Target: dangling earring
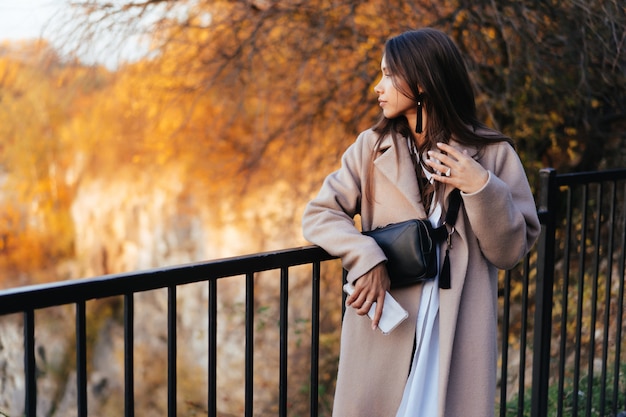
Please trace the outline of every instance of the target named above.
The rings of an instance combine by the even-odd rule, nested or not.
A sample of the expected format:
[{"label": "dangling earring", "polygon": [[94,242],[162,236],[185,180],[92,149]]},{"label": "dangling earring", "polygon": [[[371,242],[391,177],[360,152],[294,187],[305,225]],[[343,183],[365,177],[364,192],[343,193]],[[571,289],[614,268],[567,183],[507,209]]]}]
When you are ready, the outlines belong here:
[{"label": "dangling earring", "polygon": [[422,116],[423,98],[424,94],[420,93],[417,97],[417,114],[416,127],[415,132],[418,133],[422,133],[423,129],[422,122]]}]

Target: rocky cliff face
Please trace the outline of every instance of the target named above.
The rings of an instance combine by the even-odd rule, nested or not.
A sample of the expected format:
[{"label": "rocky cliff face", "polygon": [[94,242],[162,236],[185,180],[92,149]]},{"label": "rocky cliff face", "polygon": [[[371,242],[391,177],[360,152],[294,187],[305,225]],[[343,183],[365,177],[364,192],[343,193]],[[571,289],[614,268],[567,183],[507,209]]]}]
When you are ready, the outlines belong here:
[{"label": "rocky cliff face", "polygon": [[[281,184],[247,197],[239,212],[230,211],[228,202],[202,201],[185,190],[179,175],[170,171],[156,179],[140,175],[132,181],[114,181],[98,179],[82,183],[72,209],[76,233],[76,260],[72,265],[70,276],[85,277],[185,263],[302,245],[299,226],[299,208],[289,195],[289,187]],[[89,406],[90,416],[123,415],[123,300],[116,298],[88,301],[88,338]],[[76,396],[74,362],[74,306],[65,306],[37,314],[37,333],[38,399],[40,416],[75,416]],[[146,416],[162,416],[166,414],[167,292],[161,290],[135,294],[135,381],[136,409]],[[208,288],[205,282],[180,287],[177,291],[178,309],[178,391],[180,415],[202,415],[206,413],[207,337]],[[244,319],[245,285],[243,276],[221,280],[218,284],[218,341],[218,407],[222,416],[241,415],[244,402]],[[275,415],[278,378],[278,301],[279,271],[260,274],[256,277],[255,392],[256,409],[263,415]],[[23,413],[23,370],[21,316],[11,316],[0,321],[0,411],[11,417]],[[290,304],[292,363],[303,365],[305,372],[298,372],[291,379],[294,396],[307,382],[308,339],[303,341],[300,333],[309,334],[310,293],[305,289]],[[289,285],[297,290],[308,281],[308,274],[296,272]]]}]

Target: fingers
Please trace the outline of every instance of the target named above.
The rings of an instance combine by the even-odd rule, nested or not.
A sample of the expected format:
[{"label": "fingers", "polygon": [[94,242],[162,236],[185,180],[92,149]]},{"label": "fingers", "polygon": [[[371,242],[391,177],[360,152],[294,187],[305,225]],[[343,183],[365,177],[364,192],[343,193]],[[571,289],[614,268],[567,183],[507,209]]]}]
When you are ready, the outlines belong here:
[{"label": "fingers", "polygon": [[377,328],[381,318],[384,306],[384,294],[381,298],[380,296],[377,302],[376,301],[376,306],[375,310],[374,315],[372,318],[372,328],[373,330]]},{"label": "fingers", "polygon": [[375,301],[367,300],[364,301],[358,300],[352,303],[351,307],[355,308],[357,315],[363,315],[370,314],[372,322],[372,328],[373,330],[377,329],[381,318],[384,306],[384,294],[382,297],[378,297]]},{"label": "fingers", "polygon": [[428,151],[428,157],[425,161],[426,164],[433,168],[438,179],[442,182],[448,182],[440,177],[450,177],[452,174],[452,170],[459,171],[463,164],[462,160],[464,157],[468,158],[467,154],[461,153],[451,146],[446,144],[440,143],[438,145],[440,149],[446,153],[436,151],[432,150]]},{"label": "fingers", "polygon": [[368,314],[371,309],[374,304],[375,306],[375,301],[365,300],[362,304],[361,302],[361,307],[357,308],[357,306],[355,305],[352,306],[356,309],[357,314],[362,315]]},{"label": "fingers", "polygon": [[472,159],[467,153],[467,151],[461,152],[455,148],[450,145],[443,143],[438,143],[437,145],[441,152],[436,151],[432,150],[428,151],[429,158],[428,161],[432,161],[433,159],[438,162],[443,169],[438,170],[441,172],[446,172],[449,167],[453,167],[453,165],[460,164],[463,160]]},{"label": "fingers", "polygon": [[437,147],[442,151],[446,153],[457,160],[461,159],[463,156],[467,156],[467,152],[463,152],[463,153],[454,147],[450,145],[445,143],[439,142],[438,144],[437,142]]},{"label": "fingers", "polygon": [[385,265],[382,263],[374,267],[355,282],[353,293],[346,300],[346,306],[354,308],[357,314],[362,315],[368,314],[373,306],[372,317],[372,328],[376,329],[381,318],[384,305],[385,292],[389,289],[390,282]]},{"label": "fingers", "polygon": [[466,150],[461,151],[452,146],[442,143],[438,143],[437,146],[442,152],[432,150],[428,151],[429,158],[424,162],[434,170],[433,179],[439,182],[451,185],[466,193],[471,194],[481,189],[488,180],[489,175],[486,169],[478,162],[471,157]]},{"label": "fingers", "polygon": [[[359,290],[355,288],[354,293],[346,299],[346,306],[354,308],[359,315],[364,315],[369,313],[371,308],[374,306],[376,310],[382,310],[382,305],[384,302],[384,293],[382,299],[378,295],[376,292],[363,289],[359,292]],[[377,319],[376,324],[379,323]]]},{"label": "fingers", "polygon": [[[355,288],[352,294],[346,298],[346,306],[354,308],[361,315],[366,314],[373,303],[375,302],[376,298],[375,296],[369,297],[369,290],[363,286],[359,285],[355,285]],[[368,301],[371,299],[372,301]]]},{"label": "fingers", "polygon": [[429,159],[426,159],[425,162],[427,164],[433,169],[435,174],[439,176],[450,176],[449,173],[451,174],[451,169],[450,162],[445,163],[445,160],[440,160],[439,157],[435,157],[434,152],[432,155],[429,151]]}]

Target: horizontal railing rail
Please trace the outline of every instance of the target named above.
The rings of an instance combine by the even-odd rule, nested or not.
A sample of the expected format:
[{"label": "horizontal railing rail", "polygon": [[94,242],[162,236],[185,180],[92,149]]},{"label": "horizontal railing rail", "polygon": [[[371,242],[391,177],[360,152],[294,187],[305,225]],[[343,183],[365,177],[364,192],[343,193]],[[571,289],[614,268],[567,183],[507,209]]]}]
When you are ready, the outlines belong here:
[{"label": "horizontal railing rail", "polygon": [[258,272],[336,259],[317,246],[303,247],[216,260],[157,268],[141,271],[106,275],[92,278],[87,278],[6,289],[0,291],[0,315],[22,312],[28,309],[39,309],[95,299],[166,288],[172,285],[181,285],[204,281],[209,277],[213,279],[242,275],[252,272]]}]

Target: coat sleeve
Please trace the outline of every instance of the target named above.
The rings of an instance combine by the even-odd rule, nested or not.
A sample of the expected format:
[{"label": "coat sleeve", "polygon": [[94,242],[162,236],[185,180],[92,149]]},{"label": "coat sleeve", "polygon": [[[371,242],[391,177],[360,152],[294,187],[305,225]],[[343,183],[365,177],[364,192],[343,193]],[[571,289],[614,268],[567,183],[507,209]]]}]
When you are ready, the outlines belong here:
[{"label": "coat sleeve", "polygon": [[489,178],[483,189],[471,194],[463,194],[463,200],[468,219],[483,254],[488,261],[500,269],[509,269],[514,267],[528,252],[539,236],[540,225],[534,200],[524,169],[515,150],[506,142],[488,146],[484,159],[486,167],[489,171]]},{"label": "coat sleeve", "polygon": [[368,168],[371,157],[371,148],[367,143],[367,136],[364,132],[344,153],[340,169],[327,176],[316,198],[308,203],[303,214],[302,224],[304,237],[312,243],[318,245],[332,255],[340,257],[344,267],[348,272],[348,281],[353,282],[376,265],[387,260],[386,256],[372,238],[362,235],[355,225],[354,218],[360,212],[364,174]]}]

